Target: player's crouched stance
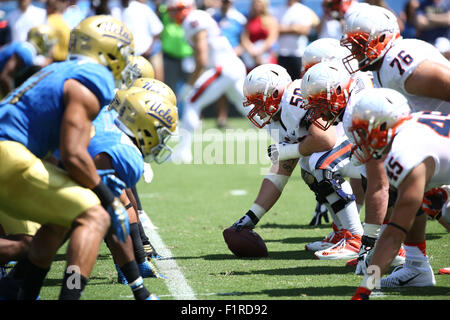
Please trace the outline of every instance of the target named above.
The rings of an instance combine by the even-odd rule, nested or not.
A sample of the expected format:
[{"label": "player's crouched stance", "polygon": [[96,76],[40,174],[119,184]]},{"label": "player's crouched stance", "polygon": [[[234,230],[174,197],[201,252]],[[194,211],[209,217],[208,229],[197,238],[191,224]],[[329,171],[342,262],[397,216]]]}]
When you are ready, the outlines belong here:
[{"label": "player's crouched stance", "polygon": [[311,178],[306,180],[310,188],[321,201],[326,204],[339,230],[334,243],[329,242],[329,246],[315,249],[315,257],[319,259],[348,259],[356,257],[360,249],[362,229],[359,216],[350,185],[342,177],[341,173],[350,163],[348,158],[351,147],[345,136],[336,134],[335,126],[328,131],[324,131],[310,124],[307,112],[301,108],[303,102],[301,90],[302,80],[291,80],[285,69],[277,65],[267,64],[256,67],[248,74],[244,86],[244,93],[247,99],[244,105],[253,107],[247,116],[253,124],[259,128],[266,127],[277,143],[269,147],[269,155],[273,163],[269,173],[263,179],[258,195],[249,211],[233,225],[237,229],[248,228],[252,230],[262,217],[278,200],[294,169],[299,160],[303,170],[308,171]]},{"label": "player's crouched stance", "polygon": [[[344,120],[344,125],[352,134],[358,148],[356,154],[361,161],[367,161],[373,158],[378,159],[384,159],[384,166],[391,186],[397,189],[398,195],[390,221],[377,242],[368,270],[373,270],[380,276],[386,271],[399,249],[415,220],[420,218],[422,202],[425,192],[433,188],[450,184],[450,146],[449,133],[450,116],[444,113],[428,111],[414,113],[410,113],[410,108],[406,99],[403,95],[392,89],[368,89],[356,103],[350,116]],[[381,287],[416,286],[427,286],[435,284],[434,275],[426,255],[419,251],[414,258],[406,261],[402,269],[396,272],[396,276],[384,278],[380,281]],[[366,275],[353,298],[354,300],[367,299],[377,283],[374,275]],[[394,279],[396,283],[390,284]]]},{"label": "player's crouched stance", "polygon": [[[16,266],[24,277],[18,296],[21,299],[36,299],[56,253],[66,238],[70,236],[67,251],[67,265],[59,299],[79,299],[96,260],[99,248],[110,226],[119,240],[124,241],[128,236],[129,228],[127,214],[117,198],[122,184],[109,175],[99,176],[94,163],[87,150],[91,131],[91,123],[102,108],[113,100],[114,78],[119,79],[126,62],[126,57],[134,51],[133,37],[125,25],[109,16],[93,16],[84,20],[72,30],[69,51],[71,58],[66,61],[49,65],[31,77],[2,101],[0,109],[0,156],[2,163],[0,170],[0,210],[15,219],[34,221],[42,225],[33,238],[28,256]],[[66,172],[42,159],[58,148]],[[73,288],[69,279],[78,278],[77,285]]]},{"label": "player's crouched stance", "polygon": [[[127,182],[127,187],[134,186],[143,174],[144,158],[146,162],[154,161],[161,163],[168,159],[171,153],[171,149],[166,144],[168,140],[176,130],[178,119],[177,107],[161,95],[135,86],[129,89],[119,90],[109,108],[111,113],[118,114],[113,122],[122,130],[127,137],[120,137],[120,143],[112,143],[118,148],[122,148],[121,152],[108,151],[108,155],[101,153],[99,161],[106,161],[108,167],[114,167],[117,174]],[[125,275],[128,283],[134,292],[137,285],[144,285],[132,255],[120,261],[116,261]],[[130,161],[131,156],[135,164],[126,168],[120,165]],[[121,196],[127,199],[125,193]],[[124,148],[129,150],[124,152]],[[127,159],[122,158],[126,155]]]}]

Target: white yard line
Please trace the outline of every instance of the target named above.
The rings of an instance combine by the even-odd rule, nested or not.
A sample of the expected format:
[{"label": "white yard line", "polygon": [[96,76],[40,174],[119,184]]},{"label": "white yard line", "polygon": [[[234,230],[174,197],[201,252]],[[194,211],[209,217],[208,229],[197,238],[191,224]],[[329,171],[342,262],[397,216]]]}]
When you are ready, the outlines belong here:
[{"label": "white yard line", "polygon": [[[155,249],[164,259],[152,259],[152,262],[157,265],[158,270],[168,279],[164,279],[171,294],[175,300],[197,300],[194,292],[187,282],[183,274],[172,255],[171,251],[167,248],[163,241],[156,230],[153,227],[152,230],[146,230],[146,234]],[[153,225],[149,217],[149,221],[152,226]]]}]

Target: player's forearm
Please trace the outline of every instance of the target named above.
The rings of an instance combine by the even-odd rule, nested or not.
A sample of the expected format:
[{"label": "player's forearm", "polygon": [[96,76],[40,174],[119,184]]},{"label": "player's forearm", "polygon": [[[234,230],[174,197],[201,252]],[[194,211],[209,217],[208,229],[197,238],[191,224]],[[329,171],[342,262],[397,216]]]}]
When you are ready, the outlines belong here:
[{"label": "player's forearm", "polygon": [[275,184],[271,181],[267,179],[264,179],[261,186],[260,190],[255,201],[255,202],[267,211],[269,211],[278,200],[282,193]]},{"label": "player's forearm", "polygon": [[388,226],[384,231],[377,242],[376,248],[373,256],[371,260],[371,265],[378,265],[380,268],[381,274],[384,274],[389,267],[392,261],[398,253],[398,251],[405,238],[405,234],[401,231],[392,226]]},{"label": "player's forearm", "polygon": [[99,184],[101,179],[97,173],[96,168],[92,159],[88,152],[80,150],[79,152],[73,151],[67,152],[61,151],[61,161],[64,167],[74,181],[87,188],[92,189]]}]

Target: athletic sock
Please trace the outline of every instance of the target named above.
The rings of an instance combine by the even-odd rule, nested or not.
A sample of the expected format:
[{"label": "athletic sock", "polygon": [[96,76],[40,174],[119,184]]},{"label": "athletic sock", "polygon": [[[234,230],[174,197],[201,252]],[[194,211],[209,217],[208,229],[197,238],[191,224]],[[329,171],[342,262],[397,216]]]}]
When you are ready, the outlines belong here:
[{"label": "athletic sock", "polygon": [[60,293],[59,300],[79,300],[88,281],[89,280],[80,274],[75,272],[72,273],[67,271],[64,274],[62,287]]},{"label": "athletic sock", "polygon": [[146,261],[146,253],[144,249],[142,241],[140,236],[138,223],[131,223],[130,226],[130,234],[132,241],[134,250],[135,258],[137,263],[140,264]]},{"label": "athletic sock", "polygon": [[44,269],[39,267],[35,265],[27,258],[23,260],[24,265],[23,266],[25,274],[23,286],[19,291],[18,298],[20,300],[36,300],[42,287],[45,278],[50,269]]},{"label": "athletic sock", "polygon": [[408,242],[404,242],[404,247],[406,254],[406,259],[410,258],[414,259],[416,257],[426,257],[426,241],[421,241],[423,242],[416,243]]},{"label": "athletic sock", "polygon": [[133,260],[120,267],[123,273],[126,278],[136,300],[144,300],[150,296],[150,292],[146,288],[144,284],[143,279],[140,275],[139,269],[137,263]]}]

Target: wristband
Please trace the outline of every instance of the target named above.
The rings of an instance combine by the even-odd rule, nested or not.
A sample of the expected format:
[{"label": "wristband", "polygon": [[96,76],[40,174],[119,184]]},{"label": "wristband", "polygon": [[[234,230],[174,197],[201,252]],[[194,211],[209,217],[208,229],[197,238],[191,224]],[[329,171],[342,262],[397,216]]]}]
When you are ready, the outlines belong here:
[{"label": "wristband", "polygon": [[111,190],[101,181],[100,182],[96,187],[95,186],[92,190],[97,196],[99,199],[103,207],[105,208],[111,204],[114,200],[114,196]]},{"label": "wristband", "polygon": [[132,207],[133,207],[133,205],[131,202],[124,207],[126,210],[127,210]]},{"label": "wristband", "polygon": [[256,203],[254,203],[251,207],[249,211],[250,212],[258,219],[258,222],[261,219],[266,212],[266,211],[263,207]]},{"label": "wristband", "polygon": [[258,217],[250,210],[246,213],[246,217],[247,216],[250,218],[254,225],[256,225],[259,221]]}]

